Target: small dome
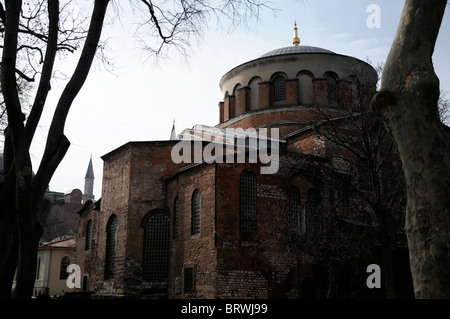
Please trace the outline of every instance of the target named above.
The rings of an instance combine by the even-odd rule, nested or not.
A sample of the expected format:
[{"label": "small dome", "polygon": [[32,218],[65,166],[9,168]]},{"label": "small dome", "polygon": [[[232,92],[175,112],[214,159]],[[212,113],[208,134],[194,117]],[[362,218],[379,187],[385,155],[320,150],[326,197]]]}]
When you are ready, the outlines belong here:
[{"label": "small dome", "polygon": [[273,50],[262,55],[262,56],[259,57],[262,58],[281,55],[298,54],[322,53],[331,54],[335,54],[334,52],[322,48],[310,46],[287,46],[289,47],[285,47]]}]

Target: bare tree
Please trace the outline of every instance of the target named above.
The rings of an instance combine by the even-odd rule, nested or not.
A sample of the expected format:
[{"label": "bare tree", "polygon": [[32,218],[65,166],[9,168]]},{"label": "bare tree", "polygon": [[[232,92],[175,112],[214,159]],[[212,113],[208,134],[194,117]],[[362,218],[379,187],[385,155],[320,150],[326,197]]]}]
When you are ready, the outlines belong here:
[{"label": "bare tree", "polygon": [[[37,249],[42,227],[37,223],[35,217],[39,203],[56,169],[68,150],[70,143],[64,133],[65,122],[73,102],[87,78],[98,49],[107,11],[110,0],[95,0],[91,15],[87,18],[70,14],[77,11],[75,1],[43,0],[34,0],[23,3],[19,0],[5,0],[0,3],[0,31],[3,37],[1,65],[1,91],[7,115],[7,132],[5,136],[4,157],[4,171],[6,175],[0,189],[0,236],[2,244],[0,250],[0,297],[6,298],[10,297],[14,273],[17,269],[15,298],[27,298],[31,296],[35,277]],[[212,18],[225,19],[235,25],[252,18],[258,14],[260,9],[267,7],[263,0],[253,1],[231,1],[227,0],[205,1],[184,0],[171,3],[164,2],[160,7],[151,1],[143,0],[138,3],[131,2],[144,13],[145,20],[140,24],[140,31],[153,33],[160,42],[150,51],[162,54],[164,48],[172,45],[187,46],[191,35],[200,35]],[[82,48],[76,67],[60,97],[48,132],[46,145],[41,162],[34,177],[29,149],[42,114],[54,74],[54,65],[57,52],[61,50],[74,51],[80,47]],[[19,93],[18,78],[31,83],[35,80],[38,73],[39,81],[28,117],[24,116],[24,104]]]},{"label": "bare tree", "polygon": [[379,114],[398,147],[405,174],[407,195],[406,230],[410,255],[410,262],[416,298],[450,298],[450,256],[449,252],[450,234],[450,220],[449,216],[450,198],[450,145],[446,127],[439,118],[438,100],[440,95],[439,80],[434,71],[432,57],[436,41],[447,4],[447,0],[406,0],[396,35],[384,68],[380,90],[374,97],[372,104],[374,111]]},{"label": "bare tree", "polygon": [[[374,229],[371,225],[350,217],[348,213],[339,212],[338,201],[331,203],[329,196],[313,207],[311,201],[305,200],[295,203],[280,204],[278,210],[272,209],[269,214],[265,211],[265,215],[270,215],[270,220],[264,221],[267,232],[261,240],[262,245],[270,251],[263,265],[270,265],[274,268],[288,265],[292,268],[294,264],[305,263],[310,263],[324,270],[328,276],[328,288],[326,294],[327,299],[341,298],[362,297],[357,287],[360,286],[361,280],[358,276],[359,265],[366,264],[371,255]],[[317,220],[310,219],[314,208]]]},{"label": "bare tree", "polygon": [[447,99],[447,91],[442,90],[441,89],[440,94],[438,101],[439,115],[441,122],[447,125],[447,127],[450,123],[450,100]]},{"label": "bare tree", "polygon": [[[324,165],[333,169],[335,177],[327,179],[326,184],[333,192],[337,192],[336,197],[342,197],[344,191],[349,193],[343,197],[351,199],[342,201],[343,207],[336,206],[337,211],[345,212],[353,211],[353,217],[369,212],[373,216],[372,223],[378,230],[376,239],[382,246],[382,263],[384,286],[387,298],[396,298],[391,250],[395,241],[397,232],[404,226],[404,201],[405,195],[403,171],[398,156],[397,147],[385,129],[383,124],[370,109],[371,98],[375,91],[374,74],[359,74],[360,78],[352,78],[351,89],[338,92],[338,102],[328,100],[328,106],[320,105],[313,108],[311,120],[311,128],[326,145],[326,156],[331,157],[331,162]],[[379,62],[375,68],[379,81],[383,67]]]}]

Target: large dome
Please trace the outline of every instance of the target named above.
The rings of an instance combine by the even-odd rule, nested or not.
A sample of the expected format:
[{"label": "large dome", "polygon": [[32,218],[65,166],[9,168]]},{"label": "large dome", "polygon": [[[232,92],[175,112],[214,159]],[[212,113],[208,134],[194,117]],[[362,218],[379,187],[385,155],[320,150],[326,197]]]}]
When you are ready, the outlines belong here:
[{"label": "large dome", "polygon": [[288,46],[290,47],[285,47],[273,50],[264,54],[259,57],[262,58],[281,55],[300,54],[308,54],[314,53],[312,54],[322,53],[331,54],[335,54],[334,52],[322,48],[311,46]]}]

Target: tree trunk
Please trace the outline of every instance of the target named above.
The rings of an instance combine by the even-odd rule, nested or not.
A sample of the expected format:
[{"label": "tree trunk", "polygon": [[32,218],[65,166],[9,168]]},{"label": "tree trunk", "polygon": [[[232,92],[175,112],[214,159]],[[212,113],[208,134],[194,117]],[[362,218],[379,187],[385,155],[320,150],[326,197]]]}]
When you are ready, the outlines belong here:
[{"label": "tree trunk", "polygon": [[[54,58],[54,54],[50,51],[56,48],[51,38],[56,41],[55,33],[50,32],[52,45],[47,53],[49,63],[43,71],[44,80],[38,91],[38,95],[30,115],[30,121],[25,127],[16,85],[15,74],[18,26],[21,8],[21,0],[8,1],[6,16],[5,32],[1,70],[1,84],[8,115],[8,128],[11,134],[11,142],[14,159],[8,172],[8,177],[3,184],[0,191],[1,214],[0,219],[0,231],[6,230],[1,235],[2,243],[7,246],[0,250],[5,253],[4,258],[0,263],[0,296],[9,298],[15,269],[16,271],[16,288],[14,292],[14,298],[31,298],[35,279],[38,242],[43,230],[35,220],[35,212],[56,169],[63,158],[70,144],[64,134],[65,120],[72,103],[86,80],[98,45],[109,0],[96,0],[87,37],[77,68],[59,100],[51,125],[43,158],[37,174],[33,180],[31,162],[29,151],[29,145],[40,117],[47,93],[50,88],[49,83]],[[58,11],[58,1],[49,1],[49,14],[53,19],[51,25],[56,26],[55,15]]]},{"label": "tree trunk", "polygon": [[450,146],[444,125],[440,122],[438,110],[439,82],[432,64],[432,55],[446,5],[448,0],[406,0],[398,30],[384,68],[380,92],[373,97],[372,106],[375,112],[380,115],[391,135],[397,144],[405,173],[407,192],[406,229],[410,254],[410,262],[414,288],[416,298],[450,298]]},{"label": "tree trunk", "polygon": [[0,269],[0,299],[7,299],[11,298],[11,288],[16,268],[18,255],[18,244],[17,225],[15,212],[14,201],[10,201],[6,203],[2,203],[0,207],[0,239],[2,243],[0,246]]}]

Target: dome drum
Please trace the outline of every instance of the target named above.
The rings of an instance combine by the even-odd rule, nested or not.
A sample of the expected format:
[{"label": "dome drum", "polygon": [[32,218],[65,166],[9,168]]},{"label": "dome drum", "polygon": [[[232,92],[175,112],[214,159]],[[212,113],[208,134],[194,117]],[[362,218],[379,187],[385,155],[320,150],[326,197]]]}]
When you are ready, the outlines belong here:
[{"label": "dome drum", "polygon": [[[225,97],[223,101],[219,103],[220,111],[220,125],[225,127],[230,120],[245,113],[254,114],[260,110],[281,106],[307,106],[314,105],[332,107],[351,107],[353,103],[354,93],[359,87],[366,87],[373,91],[377,80],[377,73],[368,63],[352,57],[336,54],[328,50],[312,47],[299,46],[278,49],[265,54],[259,58],[240,65],[226,73],[220,81],[220,87]],[[276,121],[275,116],[271,121]]]}]

